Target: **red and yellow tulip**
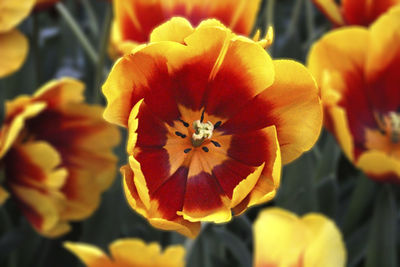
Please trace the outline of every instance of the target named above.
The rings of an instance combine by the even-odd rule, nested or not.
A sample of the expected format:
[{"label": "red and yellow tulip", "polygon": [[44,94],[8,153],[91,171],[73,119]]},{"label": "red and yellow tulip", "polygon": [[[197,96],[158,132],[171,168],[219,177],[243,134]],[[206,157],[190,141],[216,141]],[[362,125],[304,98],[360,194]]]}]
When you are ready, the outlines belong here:
[{"label": "red and yellow tulip", "polygon": [[313,0],[316,5],[327,17],[335,26],[354,25],[360,25],[367,26],[374,22],[378,17],[394,6],[400,4],[400,0],[341,0],[340,7],[335,0]]},{"label": "red and yellow tulip", "polygon": [[184,18],[174,18],[152,31],[149,45],[138,46],[132,54],[126,55],[116,62],[103,88],[108,104],[104,114],[108,121],[129,129],[127,151],[130,163],[122,168],[126,197],[132,207],[149,220],[153,226],[168,230],[174,230],[192,237],[197,235],[202,221],[221,223],[231,220],[232,212],[239,214],[251,206],[265,202],[273,198],[279,185],[281,164],[290,162],[312,147],[319,135],[322,122],[322,109],[315,81],[303,65],[290,60],[272,60],[266,51],[256,42],[235,34],[216,20],[205,20],[196,29]]},{"label": "red and yellow tulip", "polygon": [[216,18],[233,30],[236,34],[249,35],[255,21],[261,2],[260,0],[192,0],[188,1],[182,0],[113,0],[114,12],[114,20],[111,37],[111,54],[119,56],[130,52],[133,48],[139,44],[148,42],[153,29],[175,16],[181,16],[190,21],[193,25],[197,25],[203,20],[209,18]]},{"label": "red and yellow tulip", "polygon": [[94,212],[100,201],[100,196],[111,184],[114,179],[117,159],[112,153],[112,149],[119,143],[119,132],[115,127],[105,122],[102,117],[103,108],[83,103],[83,95],[84,85],[76,80],[65,78],[47,83],[32,96],[21,96],[11,101],[6,102],[6,117],[0,132],[0,168],[5,177],[5,185],[7,189],[1,188],[0,193],[0,198],[3,202],[9,194],[15,199],[24,214],[36,230],[43,235],[50,237],[58,236],[67,232],[70,228],[69,222],[85,219]]},{"label": "red and yellow tulip", "polygon": [[131,238],[133,239],[120,239],[114,242],[110,245],[109,250],[111,255],[109,256],[100,249],[92,245],[81,243],[66,242],[64,245],[67,249],[77,256],[87,267],[133,267],[137,266],[146,267],[184,267],[184,260],[185,250],[181,245],[168,246],[162,253],[160,246],[156,243],[145,244],[142,240]]},{"label": "red and yellow tulip", "polygon": [[317,213],[310,213],[300,217],[288,211],[278,208],[269,208],[260,212],[254,226],[254,238],[255,242],[254,247],[254,267],[312,267],[316,266],[331,267],[344,267],[346,262],[346,249],[340,232],[336,225],[329,218]]},{"label": "red and yellow tulip", "polygon": [[400,7],[395,7],[376,21],[370,28],[358,27],[347,27],[338,29],[327,34],[315,44],[310,53],[308,61],[310,70],[314,74],[321,89],[322,98],[326,112],[326,123],[328,128],[336,137],[344,152],[350,160],[372,178],[381,181],[400,181],[400,92],[399,88],[400,80]]},{"label": "red and yellow tulip", "polygon": [[35,0],[2,0],[0,3],[0,78],[4,77],[18,70],[24,62],[28,53],[29,44],[27,38],[18,30],[14,28],[29,15],[35,3]]}]

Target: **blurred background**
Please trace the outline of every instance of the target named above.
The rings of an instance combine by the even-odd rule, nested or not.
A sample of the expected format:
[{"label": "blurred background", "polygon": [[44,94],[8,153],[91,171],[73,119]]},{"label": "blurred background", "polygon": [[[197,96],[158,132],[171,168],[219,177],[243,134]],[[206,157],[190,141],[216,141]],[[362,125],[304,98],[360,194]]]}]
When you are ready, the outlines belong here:
[{"label": "blurred background", "polygon": [[[10,218],[0,218],[0,266],[21,267],[64,267],[81,266],[76,257],[62,247],[62,242],[66,240],[90,243],[107,250],[109,243],[120,237],[138,237],[146,241],[156,241],[165,246],[172,244],[184,244],[187,249],[187,266],[193,267],[230,266],[252,266],[253,244],[252,224],[260,210],[267,206],[280,206],[301,215],[313,211],[320,212],[333,219],[342,231],[348,254],[348,267],[367,266],[378,267],[395,266],[400,259],[399,247],[400,233],[397,229],[400,221],[399,205],[400,197],[398,186],[375,183],[353,167],[344,156],[332,136],[324,130],[316,146],[310,151],[283,169],[282,184],[277,197],[267,204],[249,209],[246,213],[223,225],[206,225],[197,240],[191,241],[176,233],[160,231],[150,226],[147,221],[129,208],[122,191],[120,172],[111,188],[103,194],[101,206],[88,220],[74,224],[71,232],[59,239],[46,239],[36,233],[12,201],[8,201],[0,208],[1,214],[8,213]],[[4,101],[21,94],[30,94],[51,78],[70,76],[83,80],[87,87],[86,94],[88,103],[105,103],[100,93],[100,89],[113,62],[107,56],[109,30],[112,14],[111,2],[98,0],[64,0],[62,5],[54,6],[41,12],[34,12],[18,27],[28,36],[31,46],[28,58],[23,67],[16,73],[0,80],[0,104],[3,112]],[[292,58],[304,63],[311,45],[333,26],[316,8],[310,0],[263,0],[254,29],[265,29],[270,24],[274,25],[275,39],[269,51],[273,58]],[[116,152],[120,160],[119,167],[126,162],[124,140]],[[79,27],[90,44],[78,39],[75,27]]]}]

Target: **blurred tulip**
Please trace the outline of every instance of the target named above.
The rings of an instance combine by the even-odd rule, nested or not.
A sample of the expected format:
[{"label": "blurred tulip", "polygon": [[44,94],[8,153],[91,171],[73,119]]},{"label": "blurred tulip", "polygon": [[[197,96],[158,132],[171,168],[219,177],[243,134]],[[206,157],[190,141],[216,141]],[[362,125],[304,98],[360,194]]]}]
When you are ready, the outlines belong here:
[{"label": "blurred tulip", "polygon": [[391,181],[400,182],[400,58],[400,6],[392,9],[386,14],[379,18],[369,29],[361,27],[346,27],[331,32],[327,34],[312,47],[308,60],[308,64],[311,71],[315,76],[321,89],[321,93],[326,113],[326,124],[328,128],[335,136],[347,157],[357,166],[373,179],[381,181]]},{"label": "blurred tulip", "polygon": [[254,258],[254,267],[314,267],[318,266],[329,267],[344,267],[346,262],[346,249],[340,232],[336,225],[328,218],[321,214],[315,213],[310,213],[300,217],[288,211],[278,208],[267,208],[260,212],[254,226],[254,247],[255,251]]},{"label": "blurred tulip", "polygon": [[114,179],[117,159],[112,153],[112,149],[120,142],[119,132],[115,127],[105,122],[102,117],[103,108],[99,106],[93,106],[83,103],[83,94],[84,86],[81,82],[67,78],[48,82],[32,96],[21,96],[11,101],[6,102],[6,117],[0,132],[0,167],[4,174],[7,192],[3,187],[0,191],[0,199],[5,200],[8,194],[12,195],[26,217],[37,231],[46,237],[55,237],[65,233],[70,229],[69,222],[85,219],[95,211],[100,201],[100,195],[110,186]]},{"label": "blurred tulip", "polygon": [[384,13],[389,9],[394,6],[400,4],[400,0],[341,0],[340,7],[335,0],[313,0],[316,5],[327,17],[335,26],[354,25],[360,25],[367,26],[374,22],[378,17]]},{"label": "blurred tulip", "polygon": [[194,25],[198,25],[203,20],[209,18],[216,18],[233,30],[235,33],[248,36],[252,30],[261,2],[260,0],[220,0],[216,1],[210,0],[192,0],[188,1],[182,0],[114,0],[114,20],[111,37],[111,46],[110,51],[114,58],[130,52],[133,48],[139,44],[148,42],[153,29],[175,16],[180,16],[185,18]]},{"label": "blurred tulip", "polygon": [[160,246],[156,243],[145,244],[144,242],[139,239],[135,239],[120,239],[112,243],[109,248],[111,256],[109,256],[98,248],[92,245],[81,243],[65,242],[64,245],[67,249],[77,256],[87,267],[134,267],[138,266],[145,267],[184,267],[184,258],[185,250],[181,245],[168,246],[162,253]]},{"label": "blurred tulip", "polygon": [[4,77],[13,73],[21,67],[25,60],[28,53],[29,44],[27,38],[19,31],[14,28],[25,19],[30,13],[36,0],[1,0],[0,3],[0,78]]}]

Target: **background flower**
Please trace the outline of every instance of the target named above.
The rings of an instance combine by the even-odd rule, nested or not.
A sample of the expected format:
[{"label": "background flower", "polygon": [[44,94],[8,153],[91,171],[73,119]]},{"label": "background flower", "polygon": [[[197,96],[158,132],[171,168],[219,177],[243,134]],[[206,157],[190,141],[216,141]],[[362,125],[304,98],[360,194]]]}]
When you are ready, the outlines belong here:
[{"label": "background flower", "polygon": [[255,251],[254,262],[254,267],[279,267],[294,266],[309,267],[314,266],[337,267],[344,267],[346,263],[346,249],[340,232],[336,225],[329,218],[317,213],[310,213],[300,217],[288,211],[278,208],[269,208],[263,210],[259,213],[258,217],[254,224]]},{"label": "background flower", "polygon": [[22,33],[15,28],[20,22],[28,16],[36,0],[23,0],[19,1],[9,0],[2,0],[0,4],[0,74],[0,78],[8,75],[19,69],[25,60],[28,52],[28,41]]},{"label": "background flower", "polygon": [[[108,104],[104,117],[109,121],[127,127],[129,131],[128,142],[129,165],[123,167],[125,191],[132,207],[149,220],[151,224],[162,229],[175,230],[189,236],[197,235],[200,221],[220,223],[231,220],[231,213],[241,214],[247,207],[265,202],[273,198],[279,185],[281,162],[288,163],[310,149],[318,137],[322,121],[321,107],[315,82],[302,65],[292,61],[272,61],[266,52],[256,42],[235,35],[216,20],[205,20],[195,29],[183,18],[174,18],[152,31],[150,44],[130,55],[125,56],[115,64],[103,88]],[[291,98],[282,98],[285,93],[291,94]],[[299,117],[304,119],[301,123]]]},{"label": "background flower", "polygon": [[260,6],[261,0],[224,0],[220,1],[204,0],[193,0],[189,1],[175,0],[170,0],[166,1],[160,0],[154,0],[150,1],[144,0],[113,0],[114,12],[114,20],[111,37],[113,53],[119,55],[129,52],[135,46],[139,43],[145,43],[149,41],[150,34],[154,28],[175,16],[182,16],[189,20],[193,25],[197,25],[203,20],[209,18],[216,18],[229,27],[238,34],[249,35],[255,21],[256,16]]},{"label": "background flower", "polygon": [[63,245],[78,257],[88,267],[125,267],[129,266],[158,267],[183,267],[185,250],[182,246],[177,245],[168,247],[162,252],[159,244],[155,243],[145,244],[142,240],[133,238],[131,239],[120,239],[112,243],[109,248],[111,256],[107,256],[103,251],[96,247],[88,244],[80,243],[67,242]]},{"label": "background flower", "polygon": [[112,154],[112,148],[119,144],[119,134],[117,129],[103,121],[101,114],[103,110],[100,106],[93,106],[83,103],[83,93],[84,85],[76,80],[66,78],[52,81],[43,86],[32,96],[21,96],[11,101],[6,103],[6,117],[0,132],[0,161],[5,177],[5,184],[17,202],[21,210],[36,230],[46,236],[53,237],[61,235],[70,230],[69,222],[83,219],[92,214],[99,204],[101,193],[110,186],[115,176],[116,157]]},{"label": "background flower", "polygon": [[309,68],[315,75],[322,91],[322,97],[326,112],[327,127],[333,132],[348,158],[372,178],[380,180],[400,181],[400,147],[398,137],[400,132],[399,121],[400,96],[398,87],[400,74],[400,51],[396,43],[400,38],[400,7],[396,7],[376,21],[369,29],[360,27],[344,28],[329,33],[314,45],[309,57]]},{"label": "background flower", "polygon": [[378,17],[394,6],[400,4],[400,0],[373,0],[369,1],[359,0],[341,0],[341,4],[339,5],[333,0],[312,0],[317,6],[328,18],[333,24],[337,26],[352,25],[362,25],[367,26],[374,22]]}]

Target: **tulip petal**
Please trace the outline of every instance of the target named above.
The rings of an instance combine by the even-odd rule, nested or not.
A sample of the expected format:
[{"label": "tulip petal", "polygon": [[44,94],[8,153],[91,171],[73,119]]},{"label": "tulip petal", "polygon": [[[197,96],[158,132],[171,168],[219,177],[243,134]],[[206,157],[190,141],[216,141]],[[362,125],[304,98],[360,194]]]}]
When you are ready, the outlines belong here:
[{"label": "tulip petal", "polygon": [[400,90],[397,89],[398,84],[400,84],[400,69],[399,65],[400,57],[400,49],[399,45],[400,39],[400,6],[392,9],[386,14],[379,18],[370,28],[368,43],[368,55],[366,65],[366,74],[369,86],[368,85],[367,92],[374,108],[382,114],[392,111],[396,111],[400,106]]},{"label": "tulip petal", "polygon": [[194,30],[190,23],[186,19],[179,17],[175,17],[153,30],[150,36],[150,42],[169,41],[177,42],[184,44],[184,39],[194,31]]},{"label": "tulip petal", "polygon": [[0,78],[4,77],[18,70],[22,65],[24,63],[28,53],[29,44],[27,39],[22,33],[17,30],[12,30],[8,32],[0,33],[0,58],[2,59],[0,63]]},{"label": "tulip petal", "polygon": [[375,150],[371,150],[361,154],[356,164],[360,168],[369,176],[379,181],[399,182],[400,172],[400,161],[396,158],[389,155],[383,152]]},{"label": "tulip petal", "polygon": [[[297,158],[305,151],[309,150],[315,143],[320,133],[322,118],[322,113],[320,101],[318,95],[318,89],[312,77],[302,65],[293,61],[283,60],[274,61],[276,76],[274,84],[264,91],[251,101],[235,116],[231,118],[221,126],[220,130],[226,134],[239,133],[262,128],[271,125],[275,125],[278,133],[278,138],[281,148],[283,163],[287,163]],[[259,110],[266,110],[261,114]]]},{"label": "tulip petal", "polygon": [[21,0],[17,1],[11,0],[2,0],[0,3],[0,11],[1,15],[0,22],[0,33],[6,32],[17,26],[24,18],[28,16],[32,9],[34,5],[36,0]]},{"label": "tulip petal", "polygon": [[344,18],[343,18],[339,7],[337,3],[333,0],[313,0],[314,3],[326,16],[334,25],[344,25],[345,23]]},{"label": "tulip petal", "polygon": [[0,187],[0,205],[3,205],[5,202],[9,197],[9,192],[6,190],[1,186]]},{"label": "tulip petal", "polygon": [[[354,156],[358,156],[360,151],[364,149],[365,139],[364,128],[377,128],[377,125],[370,101],[366,93],[367,87],[363,72],[366,61],[367,54],[368,32],[366,29],[359,27],[347,27],[344,29],[340,29],[327,34],[318,42],[312,48],[308,61],[309,67],[311,71],[315,76],[321,88],[323,100],[330,105],[338,105],[346,111],[347,120],[351,135],[354,139]],[[327,98],[333,96],[328,91],[336,91],[340,97],[334,100]],[[341,121],[336,121],[332,119],[333,127],[338,129],[339,125],[344,123]],[[348,140],[342,140],[341,143],[348,143]],[[348,146],[347,153],[352,149]]]},{"label": "tulip petal", "polygon": [[279,208],[270,208],[262,211],[259,215],[254,225],[255,249],[254,263],[256,267],[269,266],[321,266],[334,267],[345,266],[346,253],[342,238],[338,229],[333,222],[321,215],[311,213],[301,218],[292,213]]},{"label": "tulip petal", "polygon": [[101,250],[95,246],[83,243],[79,243],[65,242],[64,247],[76,255],[85,265],[90,266],[108,266],[106,265],[112,266],[112,262],[106,254]]},{"label": "tulip petal", "polygon": [[400,3],[400,0],[377,0],[373,1],[355,0],[342,0],[342,6],[343,14],[345,19],[348,24],[368,25],[376,20],[379,16],[387,11],[390,7]]}]

